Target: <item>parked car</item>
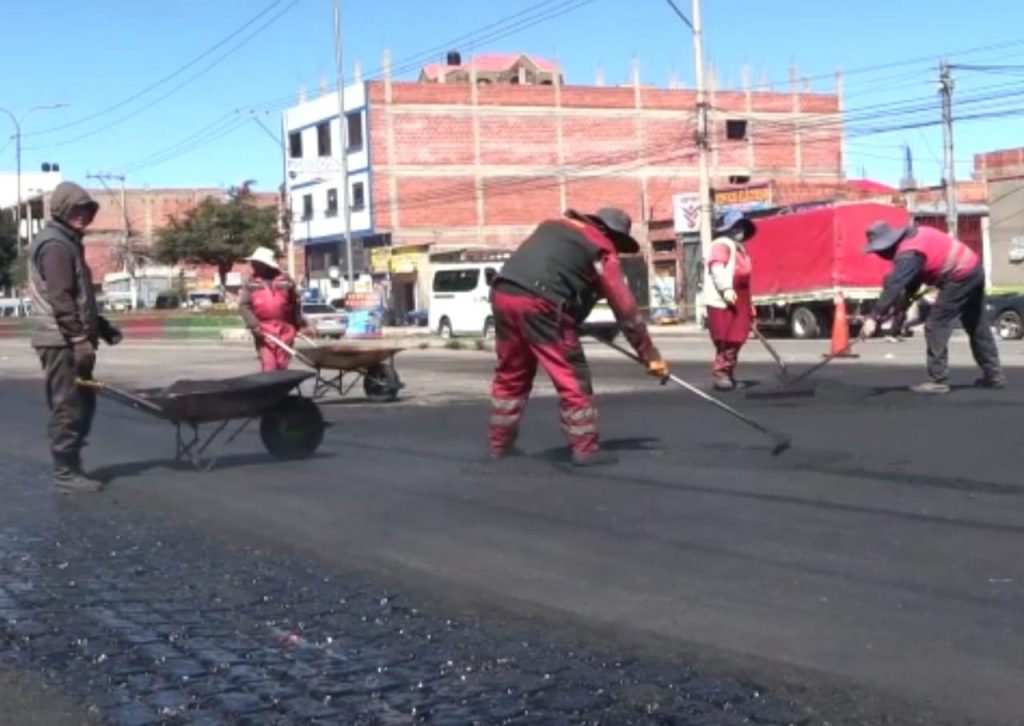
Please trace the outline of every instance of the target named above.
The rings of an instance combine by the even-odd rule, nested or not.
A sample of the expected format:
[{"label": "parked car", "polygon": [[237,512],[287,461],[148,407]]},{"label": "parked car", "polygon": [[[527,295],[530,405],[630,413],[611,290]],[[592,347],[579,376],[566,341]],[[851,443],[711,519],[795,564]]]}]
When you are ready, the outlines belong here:
[{"label": "parked car", "polygon": [[991,296],[987,301],[988,312],[996,333],[1002,340],[1018,340],[1024,338],[1024,295],[1015,293],[1008,293]]},{"label": "parked car", "polygon": [[346,334],[348,323],[347,313],[330,305],[319,303],[304,303],[302,307],[302,316],[319,337],[334,338],[341,338]]}]

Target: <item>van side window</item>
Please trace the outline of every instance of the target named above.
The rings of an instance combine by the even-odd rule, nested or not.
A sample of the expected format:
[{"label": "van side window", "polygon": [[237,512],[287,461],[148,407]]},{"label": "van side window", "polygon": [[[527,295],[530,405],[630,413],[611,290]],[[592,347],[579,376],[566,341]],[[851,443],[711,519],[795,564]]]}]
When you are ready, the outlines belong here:
[{"label": "van side window", "polygon": [[470,292],[476,289],[479,281],[480,273],[479,269],[464,269],[460,270],[445,270],[436,272],[433,281],[433,291],[437,293],[447,293]]},{"label": "van side window", "polygon": [[497,275],[497,271],[493,268],[485,268],[485,281],[488,287],[492,286]]}]

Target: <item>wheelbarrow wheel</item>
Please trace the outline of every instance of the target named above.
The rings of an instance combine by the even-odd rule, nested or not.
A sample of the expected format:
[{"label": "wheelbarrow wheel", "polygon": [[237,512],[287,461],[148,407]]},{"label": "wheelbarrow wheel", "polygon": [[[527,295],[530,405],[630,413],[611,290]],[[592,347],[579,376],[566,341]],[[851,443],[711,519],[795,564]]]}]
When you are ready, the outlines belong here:
[{"label": "wheelbarrow wheel", "polygon": [[323,440],[325,425],[320,408],[310,399],[297,396],[288,396],[276,407],[262,416],[260,423],[260,436],[267,451],[274,457],[280,460],[292,460],[306,458],[314,454]]},{"label": "wheelbarrow wheel", "polygon": [[369,367],[365,372],[363,381],[364,391],[368,399],[373,402],[392,402],[396,400],[402,387],[398,374],[390,364],[379,364]]}]

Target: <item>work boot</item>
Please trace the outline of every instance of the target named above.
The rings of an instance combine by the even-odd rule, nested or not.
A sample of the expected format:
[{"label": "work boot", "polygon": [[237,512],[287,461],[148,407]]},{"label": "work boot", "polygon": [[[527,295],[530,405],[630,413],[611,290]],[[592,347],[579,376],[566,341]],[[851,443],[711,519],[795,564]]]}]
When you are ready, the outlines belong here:
[{"label": "work boot", "polygon": [[83,472],[80,455],[60,455],[55,457],[54,476],[54,485],[60,492],[66,494],[98,492],[103,489],[104,483],[88,476]]},{"label": "work boot", "polygon": [[977,387],[996,390],[1003,389],[1007,386],[1007,380],[1005,375],[1000,371],[990,373],[986,372],[983,377],[976,380],[974,385]]},{"label": "work boot", "polygon": [[733,391],[736,387],[736,382],[730,377],[726,375],[715,375],[713,378],[713,386],[715,390],[724,392]]},{"label": "work boot", "polygon": [[915,393],[937,395],[942,395],[950,393],[951,389],[950,385],[944,381],[929,381],[911,387],[910,390]]},{"label": "work boot", "polygon": [[575,467],[583,468],[601,466],[614,464],[618,462],[618,457],[612,452],[600,450],[589,452],[573,452],[572,457],[572,462]]}]

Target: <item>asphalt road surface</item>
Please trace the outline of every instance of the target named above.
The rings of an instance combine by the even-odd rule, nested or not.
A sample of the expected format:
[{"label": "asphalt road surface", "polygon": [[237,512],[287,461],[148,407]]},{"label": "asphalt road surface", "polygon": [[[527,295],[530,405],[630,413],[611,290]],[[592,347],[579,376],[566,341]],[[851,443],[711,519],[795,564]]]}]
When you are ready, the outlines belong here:
[{"label": "asphalt road surface", "polygon": [[[544,385],[529,408],[522,441],[527,457],[492,465],[482,458],[491,356],[478,352],[410,351],[398,359],[408,387],[398,404],[370,405],[353,398],[322,406],[333,424],[317,457],[298,463],[271,463],[251,431],[238,438],[212,472],[171,467],[172,428],[104,401],[88,453],[89,464],[112,482],[103,495],[62,499],[48,493],[43,405],[32,358],[15,344],[0,345],[0,473],[7,496],[0,523],[0,670],[45,678],[82,705],[83,713],[120,724],[168,722],[335,723],[1024,724],[1024,523],[1020,412],[1024,397],[1020,345],[1003,346],[1012,388],[998,392],[971,389],[974,370],[957,369],[952,396],[916,397],[903,387],[920,380],[921,343],[870,343],[859,360],[838,362],[821,373],[814,398],[756,399],[734,392],[726,400],[794,437],[793,450],[774,459],[767,439],[681,390],[656,385],[612,353],[593,349],[605,440],[622,458],[615,467],[583,473],[568,468],[554,401]],[[100,374],[133,385],[158,385],[182,377],[231,375],[251,363],[244,347],[142,345],[109,351]],[[705,384],[707,345],[701,340],[666,339],[660,345],[683,376]],[[782,343],[783,353],[799,367],[820,359],[821,344]],[[769,383],[773,372],[752,343],[742,377]],[[954,360],[970,361],[964,343],[956,342]]]}]

